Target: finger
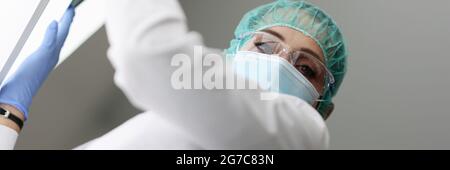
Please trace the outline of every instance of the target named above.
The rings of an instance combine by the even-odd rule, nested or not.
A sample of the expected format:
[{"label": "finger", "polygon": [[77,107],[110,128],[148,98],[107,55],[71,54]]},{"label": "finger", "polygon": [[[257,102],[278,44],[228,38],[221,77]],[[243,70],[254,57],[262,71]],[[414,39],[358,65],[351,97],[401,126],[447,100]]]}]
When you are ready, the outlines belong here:
[{"label": "finger", "polygon": [[65,13],[59,22],[59,26],[58,33],[57,38],[58,36],[58,44],[62,46],[64,42],[68,35],[70,28],[72,22],[75,14],[75,12],[74,8],[70,6],[66,11]]},{"label": "finger", "polygon": [[58,23],[56,21],[52,21],[47,28],[44,38],[43,43],[42,41],[41,47],[47,48],[52,47],[55,45],[57,39],[58,27]]}]

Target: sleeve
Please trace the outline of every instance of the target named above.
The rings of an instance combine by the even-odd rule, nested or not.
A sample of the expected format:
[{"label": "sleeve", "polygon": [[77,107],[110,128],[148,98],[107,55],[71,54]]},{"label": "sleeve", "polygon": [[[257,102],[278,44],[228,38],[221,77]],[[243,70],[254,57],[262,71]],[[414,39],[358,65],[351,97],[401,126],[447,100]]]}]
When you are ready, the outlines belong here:
[{"label": "sleeve", "polygon": [[[326,127],[317,112],[304,102],[283,98],[270,101],[260,100],[260,90],[208,90],[204,88],[193,90],[176,90],[171,83],[171,78],[177,67],[172,66],[173,57],[181,54],[189,57],[189,61],[195,62],[198,56],[203,57],[209,50],[203,44],[201,36],[197,33],[188,31],[184,14],[177,0],[108,0],[106,28],[110,44],[108,56],[115,70],[115,83],[125,94],[133,105],[143,110],[156,113],[188,132],[206,149],[318,149],[326,147],[325,145],[318,146],[326,141],[324,137],[328,135]],[[194,65],[193,72],[199,68]]]},{"label": "sleeve", "polygon": [[8,127],[1,125],[0,126],[0,150],[10,150],[14,149],[14,147],[18,137],[18,133],[12,129]]}]

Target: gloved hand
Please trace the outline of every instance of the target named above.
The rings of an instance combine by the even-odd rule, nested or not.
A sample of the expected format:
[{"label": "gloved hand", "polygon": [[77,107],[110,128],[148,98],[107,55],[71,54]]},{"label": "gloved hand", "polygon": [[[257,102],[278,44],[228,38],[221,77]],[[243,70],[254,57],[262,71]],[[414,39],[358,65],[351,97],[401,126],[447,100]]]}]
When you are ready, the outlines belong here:
[{"label": "gloved hand", "polygon": [[43,41],[40,47],[22,63],[15,73],[8,79],[0,90],[0,103],[13,106],[24,114],[26,120],[28,117],[28,110],[33,98],[50,73],[58,62],[61,49],[63,46],[69,31],[75,13],[74,11],[74,7],[70,6],[67,10],[59,22],[53,21],[48,27]]}]

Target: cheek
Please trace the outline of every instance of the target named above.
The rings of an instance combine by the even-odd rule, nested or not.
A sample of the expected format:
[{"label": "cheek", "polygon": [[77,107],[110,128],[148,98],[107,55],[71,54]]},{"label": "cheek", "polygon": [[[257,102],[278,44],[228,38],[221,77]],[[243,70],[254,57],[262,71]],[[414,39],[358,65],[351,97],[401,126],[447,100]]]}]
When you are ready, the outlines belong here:
[{"label": "cheek", "polygon": [[314,83],[314,85],[319,93],[322,95],[324,91],[324,87],[326,86],[326,82],[325,75],[324,73],[319,73],[318,75],[319,79]]},{"label": "cheek", "polygon": [[316,89],[320,95],[323,95],[324,89],[323,91],[324,87],[324,83],[316,82],[311,83],[313,84],[313,85]]}]

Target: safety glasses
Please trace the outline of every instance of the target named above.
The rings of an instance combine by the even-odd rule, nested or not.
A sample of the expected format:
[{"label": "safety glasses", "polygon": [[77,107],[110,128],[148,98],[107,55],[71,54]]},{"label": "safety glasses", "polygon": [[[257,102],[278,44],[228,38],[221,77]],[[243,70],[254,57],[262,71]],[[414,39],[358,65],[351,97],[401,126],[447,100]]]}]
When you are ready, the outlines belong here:
[{"label": "safety glasses", "polygon": [[334,84],[335,81],[333,76],[329,70],[323,62],[318,58],[307,51],[299,50],[294,50],[277,37],[271,34],[264,32],[259,31],[257,32],[248,33],[243,35],[239,38],[240,42],[239,41],[238,51],[249,51],[256,52],[269,55],[274,55],[283,58],[291,64],[296,68],[298,72],[308,79],[314,86],[318,92],[322,94],[324,90]]}]

